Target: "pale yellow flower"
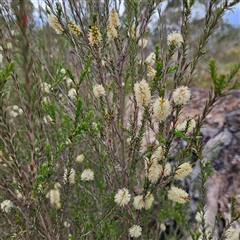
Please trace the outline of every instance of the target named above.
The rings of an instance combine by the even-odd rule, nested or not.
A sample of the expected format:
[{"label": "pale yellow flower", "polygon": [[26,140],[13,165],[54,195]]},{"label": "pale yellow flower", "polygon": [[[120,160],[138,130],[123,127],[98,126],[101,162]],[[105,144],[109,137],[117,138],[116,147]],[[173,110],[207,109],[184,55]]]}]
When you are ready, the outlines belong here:
[{"label": "pale yellow flower", "polygon": [[188,163],[184,163],[182,164],[178,167],[178,168],[175,173],[175,178],[178,179],[182,179],[189,175],[192,171],[192,166]]},{"label": "pale yellow flower", "polygon": [[68,96],[72,101],[76,100],[77,94],[76,89],[75,88],[71,88],[68,92]]},{"label": "pale yellow flower", "polygon": [[94,86],[93,89],[93,93],[96,98],[98,98],[102,97],[106,95],[106,92],[102,84],[98,84]]},{"label": "pale yellow flower", "polygon": [[51,205],[57,208],[58,210],[61,206],[60,199],[60,193],[58,189],[51,189],[49,192],[49,197]]},{"label": "pale yellow flower", "polygon": [[57,17],[51,14],[51,15],[48,16],[48,22],[50,26],[54,29],[57,34],[62,34],[64,30],[61,25],[58,21]]},{"label": "pale yellow flower", "polygon": [[78,157],[77,155],[76,162],[80,163],[83,162],[84,158],[85,158],[84,154],[80,154]]},{"label": "pale yellow flower", "polygon": [[154,200],[154,197],[153,196],[149,191],[146,196],[144,198],[144,208],[147,210],[151,208],[153,204]]},{"label": "pale yellow flower", "polygon": [[82,172],[81,176],[81,180],[86,181],[90,181],[94,180],[94,172],[90,169],[86,169]]},{"label": "pale yellow flower", "polygon": [[151,52],[148,56],[145,61],[148,65],[153,66],[155,62],[156,56],[154,52]]},{"label": "pale yellow flower", "polygon": [[171,201],[183,204],[184,203],[186,203],[189,199],[189,197],[186,191],[184,191],[184,190],[174,186],[173,185],[169,191],[168,189],[168,197]]},{"label": "pale yellow flower", "polygon": [[152,157],[153,158],[157,159],[159,161],[164,159],[165,153],[165,148],[161,146],[160,146],[153,152]]},{"label": "pale yellow flower", "polygon": [[191,93],[188,87],[187,86],[184,86],[180,87],[174,90],[173,95],[172,93],[172,98],[173,102],[177,105],[184,105],[190,100],[191,94]]},{"label": "pale yellow flower", "polygon": [[145,203],[144,202],[143,195],[139,195],[134,197],[133,205],[136,210],[140,210],[144,208]]},{"label": "pale yellow flower", "polygon": [[162,166],[160,164],[156,163],[153,162],[147,171],[148,173],[147,178],[148,176],[149,181],[152,183],[156,183],[160,177],[162,172]]},{"label": "pale yellow flower", "polygon": [[74,184],[75,182],[75,178],[76,174],[74,169],[72,168],[70,171],[68,178],[67,180],[67,172],[68,174],[67,168],[64,172],[64,174],[63,178],[64,182],[68,182],[66,181],[68,180],[70,184]]},{"label": "pale yellow flower", "polygon": [[149,65],[147,68],[147,76],[151,79],[153,79],[156,75],[156,70],[152,67]]},{"label": "pale yellow flower", "polygon": [[101,42],[102,39],[101,34],[98,28],[99,27],[93,26],[89,29],[88,37],[90,38],[88,38],[90,43],[92,46],[97,45]]},{"label": "pale yellow flower", "polygon": [[172,31],[172,33],[170,33],[167,37],[167,41],[168,45],[176,45],[181,46],[179,45],[183,42],[183,38],[181,33],[180,32]]},{"label": "pale yellow flower", "polygon": [[118,37],[118,33],[115,27],[111,25],[108,25],[107,28],[107,36],[109,41],[116,39]]},{"label": "pale yellow flower", "polygon": [[81,35],[81,33],[82,33],[80,29],[76,24],[71,21],[69,21],[68,24],[69,27],[72,32],[76,35]]},{"label": "pale yellow flower", "polygon": [[141,79],[143,80],[134,84],[134,90],[136,101],[138,106],[147,105],[150,103],[151,99],[151,93],[149,85],[146,81],[145,79]]},{"label": "pale yellow flower", "polygon": [[116,27],[120,26],[120,22],[118,14],[116,10],[112,9],[109,15],[109,24],[115,28],[118,28]]},{"label": "pale yellow flower", "polygon": [[155,118],[159,121],[163,121],[167,118],[171,111],[171,107],[170,102],[166,99],[162,98],[158,98],[153,105],[153,110]]},{"label": "pale yellow flower", "polygon": [[139,47],[141,47],[143,49],[147,46],[148,40],[145,38],[141,38],[143,39],[140,39],[138,43]]},{"label": "pale yellow flower", "polygon": [[4,200],[1,204],[1,208],[3,212],[8,213],[9,213],[12,207],[14,206],[11,200]]},{"label": "pale yellow flower", "polygon": [[139,238],[137,237],[141,236],[142,232],[142,228],[138,225],[134,225],[129,229],[129,233],[132,238]]},{"label": "pale yellow flower", "polygon": [[121,206],[124,206],[128,204],[131,198],[131,194],[130,194],[128,189],[124,188],[123,189],[119,189],[114,198],[115,203],[116,203]]}]

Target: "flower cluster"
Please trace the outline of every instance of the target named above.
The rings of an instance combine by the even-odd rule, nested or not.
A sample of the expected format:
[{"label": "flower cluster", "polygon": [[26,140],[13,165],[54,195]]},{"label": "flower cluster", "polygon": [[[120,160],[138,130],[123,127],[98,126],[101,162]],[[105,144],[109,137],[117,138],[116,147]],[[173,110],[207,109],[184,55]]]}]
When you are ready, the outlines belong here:
[{"label": "flower cluster", "polygon": [[116,203],[121,206],[124,206],[128,204],[131,198],[131,194],[130,194],[128,189],[124,188],[123,189],[119,189],[117,193],[114,198],[115,203]]},{"label": "flower cluster", "polygon": [[187,86],[183,86],[181,87],[180,87],[174,90],[173,95],[172,93],[172,98],[173,102],[177,105],[184,105],[190,100],[191,94],[189,88]]},{"label": "flower cluster", "polygon": [[155,116],[158,121],[162,121],[166,120],[166,119],[170,113],[171,109],[171,107],[170,102],[166,99],[162,98],[158,98],[153,105],[154,116]]},{"label": "flower cluster", "polygon": [[80,154],[78,157],[77,155],[76,162],[80,163],[83,162],[84,158],[85,158],[84,154]]},{"label": "flower cluster", "polygon": [[139,47],[141,47],[143,49],[146,47],[148,42],[146,38],[141,38],[143,39],[140,39],[138,43]]},{"label": "flower cluster", "polygon": [[154,199],[153,195],[149,192],[148,192],[145,197],[143,195],[139,195],[135,196],[133,201],[133,205],[136,210],[140,210],[144,208],[147,210],[150,209],[153,203]]},{"label": "flower cluster", "polygon": [[4,200],[1,204],[1,208],[3,212],[8,213],[9,213],[12,207],[14,206],[12,202],[10,201],[12,200]]},{"label": "flower cluster", "polygon": [[167,41],[168,45],[172,45],[181,46],[179,45],[183,42],[183,38],[181,33],[180,32],[172,31],[167,37]]},{"label": "flower cluster", "polygon": [[69,27],[72,32],[76,35],[81,35],[81,33],[82,33],[80,29],[76,24],[71,21],[69,21],[68,24]]},{"label": "flower cluster", "polygon": [[64,30],[61,25],[58,21],[57,17],[51,14],[51,15],[48,16],[48,22],[51,27],[55,30],[57,34],[62,34]]},{"label": "flower cluster", "polygon": [[75,183],[75,178],[76,174],[74,169],[72,168],[69,173],[69,177],[68,175],[68,171],[67,168],[64,172],[63,178],[64,182],[70,181],[68,182],[71,184]]},{"label": "flower cluster", "polygon": [[136,101],[138,106],[146,105],[150,103],[151,99],[151,95],[150,88],[148,84],[144,78],[143,80],[134,84],[134,89]]},{"label": "flower cluster", "polygon": [[150,160],[146,159],[145,162],[145,166],[146,174],[148,178],[151,183],[156,183],[162,175],[163,176],[165,177],[170,175],[171,171],[171,165],[170,163],[166,163],[163,168],[163,165],[159,164],[157,158],[151,158]]},{"label": "flower cluster", "polygon": [[155,62],[156,56],[154,52],[153,52],[149,54],[145,61],[148,65],[153,66]]},{"label": "flower cluster", "polygon": [[182,179],[189,175],[192,171],[192,166],[188,163],[184,163],[182,164],[178,167],[178,168],[175,173],[175,178],[178,179]]},{"label": "flower cluster", "polygon": [[75,88],[71,88],[68,92],[68,96],[72,101],[76,100],[77,94],[76,89]]},{"label": "flower cluster", "polygon": [[23,110],[16,105],[12,106],[12,108],[9,112],[10,117],[14,118],[18,116],[18,115],[22,115],[23,114]]},{"label": "flower cluster", "polygon": [[86,169],[82,172],[81,176],[81,180],[84,181],[89,181],[94,180],[94,172],[90,169]]},{"label": "flower cluster", "polygon": [[116,28],[120,26],[120,22],[118,14],[116,10],[112,9],[109,15],[109,24],[115,28]]},{"label": "flower cluster", "polygon": [[108,25],[107,28],[107,36],[109,41],[116,39],[118,37],[118,33],[115,27],[111,25]]},{"label": "flower cluster", "polygon": [[102,39],[101,34],[98,28],[99,27],[93,26],[92,26],[89,31],[88,35],[89,39],[88,37],[90,43],[92,46],[97,45],[101,42]]},{"label": "flower cluster", "polygon": [[96,98],[98,98],[102,97],[106,95],[106,92],[102,84],[98,84],[94,86],[93,89],[93,93]]},{"label": "flower cluster", "polygon": [[142,232],[142,228],[138,225],[134,225],[129,229],[129,233],[132,238],[139,238],[137,237],[141,236]]},{"label": "flower cluster", "polygon": [[189,200],[189,196],[188,196],[187,192],[184,191],[184,190],[174,186],[173,185],[169,191],[168,189],[168,197],[171,201],[183,204],[184,203],[185,203]]},{"label": "flower cluster", "polygon": [[50,204],[56,208],[57,209],[59,209],[61,207],[60,196],[59,186],[57,185],[55,185],[54,189],[51,189],[47,195],[48,199],[49,197],[50,203]]},{"label": "flower cluster", "polygon": [[153,79],[155,77],[156,73],[156,71],[153,67],[149,66],[147,68],[147,76],[151,79]]},{"label": "flower cluster", "polygon": [[181,124],[177,124],[176,129],[179,131],[187,132],[188,133],[192,133],[194,129],[196,126],[196,121],[193,119],[188,119],[186,120],[182,123]]}]

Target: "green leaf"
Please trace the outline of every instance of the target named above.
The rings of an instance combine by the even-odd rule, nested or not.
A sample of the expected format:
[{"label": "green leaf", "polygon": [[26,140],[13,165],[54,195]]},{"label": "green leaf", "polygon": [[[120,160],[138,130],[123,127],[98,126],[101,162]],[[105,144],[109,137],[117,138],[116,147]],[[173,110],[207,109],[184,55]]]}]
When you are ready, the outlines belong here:
[{"label": "green leaf", "polygon": [[176,65],[171,67],[167,70],[167,74],[169,74],[173,72],[178,69],[178,65]]}]

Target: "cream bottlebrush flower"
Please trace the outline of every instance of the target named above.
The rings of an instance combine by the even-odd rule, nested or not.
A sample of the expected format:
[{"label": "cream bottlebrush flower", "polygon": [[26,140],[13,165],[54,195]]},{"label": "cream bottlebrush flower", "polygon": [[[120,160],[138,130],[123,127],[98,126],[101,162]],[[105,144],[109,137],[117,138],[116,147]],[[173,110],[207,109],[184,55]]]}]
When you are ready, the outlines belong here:
[{"label": "cream bottlebrush flower", "polygon": [[9,112],[9,116],[12,118],[14,118],[18,116],[18,113],[12,110],[10,111]]},{"label": "cream bottlebrush flower", "polygon": [[81,180],[85,181],[89,181],[94,180],[94,172],[90,169],[86,169],[82,172],[81,176]]},{"label": "cream bottlebrush flower", "polygon": [[150,103],[151,99],[151,94],[149,85],[146,81],[145,79],[141,79],[143,80],[134,84],[134,89],[136,101],[138,106],[146,105]]},{"label": "cream bottlebrush flower", "polygon": [[168,45],[176,45],[181,46],[179,45],[183,42],[183,38],[181,33],[180,32],[172,31],[167,37],[167,41]]},{"label": "cream bottlebrush flower", "polygon": [[143,49],[147,46],[148,40],[145,38],[141,38],[143,39],[140,39],[138,43],[139,47],[141,47]]},{"label": "cream bottlebrush flower", "polygon": [[82,33],[80,29],[76,24],[71,21],[69,21],[68,24],[69,27],[72,32],[76,35],[81,35],[81,33]]},{"label": "cream bottlebrush flower", "polygon": [[194,119],[189,119],[185,120],[182,124],[178,124],[176,127],[178,131],[186,131],[187,133],[191,133],[194,129],[196,127],[196,123]]},{"label": "cream bottlebrush flower", "polygon": [[0,52],[0,64],[2,64],[3,56]]},{"label": "cream bottlebrush flower", "polygon": [[64,68],[63,67],[60,71],[61,74],[65,75],[66,73],[66,69]]},{"label": "cream bottlebrush flower", "polygon": [[106,95],[106,92],[102,84],[98,84],[94,86],[93,89],[93,93],[96,98],[98,98],[102,97]]},{"label": "cream bottlebrush flower", "polygon": [[80,163],[83,162],[84,158],[85,158],[84,154],[80,154],[78,157],[77,155],[76,162]]},{"label": "cream bottlebrush flower", "polygon": [[129,233],[132,238],[139,238],[137,237],[141,236],[142,232],[142,228],[138,225],[134,225],[130,228],[129,229]]},{"label": "cream bottlebrush flower", "polygon": [[61,188],[61,184],[57,182],[54,184],[54,189],[60,189]]},{"label": "cream bottlebrush flower", "polygon": [[149,191],[146,196],[144,198],[144,207],[146,210],[150,209],[153,204],[154,200],[154,197],[153,196]]},{"label": "cream bottlebrush flower", "polygon": [[145,204],[144,202],[143,195],[139,195],[134,197],[133,205],[136,210],[140,210],[144,208]]},{"label": "cream bottlebrush flower", "polygon": [[195,215],[195,220],[200,223],[200,221],[201,223],[203,216],[206,222],[206,215],[202,215],[204,214],[201,212],[197,212],[196,217]]},{"label": "cream bottlebrush flower", "polygon": [[147,76],[151,79],[153,79],[156,75],[156,71],[153,67],[149,66],[147,68]]},{"label": "cream bottlebrush flower", "polygon": [[61,206],[60,199],[60,193],[58,189],[51,189],[49,192],[49,197],[51,205],[57,208],[58,210]]},{"label": "cream bottlebrush flower", "polygon": [[184,163],[182,164],[178,167],[178,168],[175,173],[175,178],[178,179],[182,179],[189,175],[192,171],[192,166],[188,163]]},{"label": "cream bottlebrush flower", "polygon": [[177,105],[184,105],[190,100],[191,94],[191,93],[188,87],[187,86],[184,86],[180,87],[174,90],[173,95],[172,93],[172,98],[173,102]]},{"label": "cream bottlebrush flower", "polygon": [[41,83],[41,88],[42,92],[49,93],[51,92],[51,85],[45,82]]},{"label": "cream bottlebrush flower", "polygon": [[9,42],[7,44],[7,49],[12,49],[12,44],[13,43]]},{"label": "cream bottlebrush flower", "polygon": [[115,28],[118,28],[116,27],[120,26],[120,22],[118,14],[116,10],[112,9],[109,15],[109,24]]},{"label": "cream bottlebrush flower", "polygon": [[16,195],[19,200],[23,198],[23,197],[22,193],[18,190],[15,190]]},{"label": "cream bottlebrush flower", "polygon": [[153,162],[149,168],[147,172],[148,174],[147,176],[150,182],[152,183],[156,183],[160,177],[162,172],[162,166],[160,164],[156,163]]},{"label": "cream bottlebrush flower", "polygon": [[1,204],[1,208],[3,212],[8,213],[9,213],[12,207],[14,206],[12,202],[10,201],[12,200],[4,200]]},{"label": "cream bottlebrush flower", "polygon": [[158,121],[164,121],[170,113],[171,109],[171,107],[170,102],[166,99],[162,98],[158,98],[160,99],[157,99],[153,105],[153,109],[154,115]]},{"label": "cream bottlebrush flower", "polygon": [[232,226],[227,230],[226,234],[227,238],[227,240],[238,240],[239,238],[240,230],[235,228]]},{"label": "cream bottlebrush flower", "polygon": [[174,186],[173,185],[169,191],[168,189],[168,198],[174,202],[181,203],[183,204],[184,203],[189,200],[189,197],[186,191],[184,191],[184,190]]},{"label": "cream bottlebrush flower", "polygon": [[68,92],[68,96],[72,101],[76,100],[77,94],[76,89],[75,88],[71,88]]},{"label": "cream bottlebrush flower", "polygon": [[162,165],[162,175],[165,177],[169,176],[171,172],[171,164],[167,162],[164,167],[164,170]]},{"label": "cream bottlebrush flower", "polygon": [[154,52],[153,52],[149,54],[145,61],[148,65],[153,66],[155,62],[156,56]]},{"label": "cream bottlebrush flower", "polygon": [[50,26],[54,29],[57,34],[62,34],[64,30],[61,25],[58,21],[57,17],[51,14],[51,15],[48,16],[48,22]]},{"label": "cream bottlebrush flower", "polygon": [[67,87],[69,88],[73,86],[74,84],[74,83],[71,78],[68,77],[66,80]]},{"label": "cream bottlebrush flower", "polygon": [[93,46],[96,45],[98,45],[102,39],[101,34],[99,30],[96,26],[92,26],[90,30],[89,31],[88,35],[90,44]]},{"label": "cream bottlebrush flower", "polygon": [[116,203],[121,206],[124,206],[128,204],[131,198],[131,194],[130,194],[128,189],[124,188],[123,189],[119,189],[114,198],[115,203]]},{"label": "cream bottlebrush flower", "polygon": [[118,33],[115,27],[111,25],[108,25],[107,28],[107,36],[109,41],[113,40],[118,37]]},{"label": "cream bottlebrush flower", "polygon": [[160,229],[163,233],[166,229],[166,225],[163,223],[161,223],[160,225]]},{"label": "cream bottlebrush flower", "polygon": [[128,36],[134,38],[138,38],[140,36],[138,28],[136,31],[136,28],[133,26],[132,26],[129,31],[128,34]]},{"label": "cream bottlebrush flower", "polygon": [[165,153],[165,148],[161,146],[160,146],[153,152],[152,157],[153,158],[159,161],[164,159]]},{"label": "cream bottlebrush flower", "polygon": [[69,222],[65,221],[64,222],[64,227],[69,228],[71,225]]},{"label": "cream bottlebrush flower", "polygon": [[68,178],[67,180],[67,172],[68,174],[67,168],[64,172],[63,178],[64,182],[68,182],[66,181],[68,180],[70,184],[74,184],[75,183],[75,179],[76,173],[74,169],[72,168],[70,171]]}]

